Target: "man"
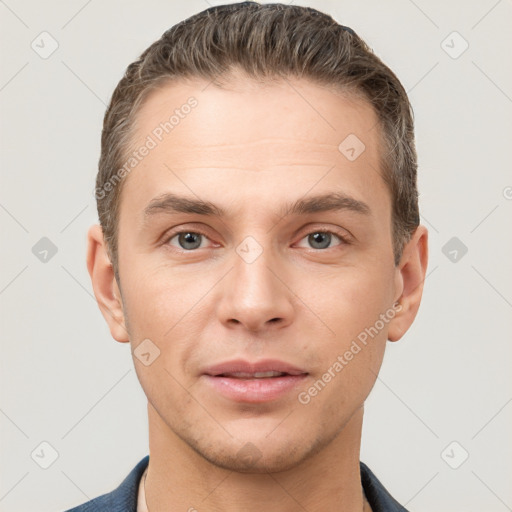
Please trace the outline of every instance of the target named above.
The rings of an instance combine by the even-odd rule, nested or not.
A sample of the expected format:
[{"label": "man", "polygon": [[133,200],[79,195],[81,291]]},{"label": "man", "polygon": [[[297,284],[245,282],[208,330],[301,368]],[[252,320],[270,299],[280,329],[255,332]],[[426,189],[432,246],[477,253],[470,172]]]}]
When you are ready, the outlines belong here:
[{"label": "man", "polygon": [[96,193],[100,223],[89,230],[87,263],[98,304],[116,341],[130,343],[137,375],[148,399],[149,456],[140,461],[118,489],[72,510],[77,511],[197,511],[201,512],[404,511],[359,458],[364,402],[375,382],[388,340],[397,342],[412,324],[420,303],[427,264],[427,230],[419,224],[413,120],[407,96],[398,79],[350,28],[339,25],[329,16],[305,7],[247,2],[208,9],[171,28],[130,66],[114,93],[105,117]]}]

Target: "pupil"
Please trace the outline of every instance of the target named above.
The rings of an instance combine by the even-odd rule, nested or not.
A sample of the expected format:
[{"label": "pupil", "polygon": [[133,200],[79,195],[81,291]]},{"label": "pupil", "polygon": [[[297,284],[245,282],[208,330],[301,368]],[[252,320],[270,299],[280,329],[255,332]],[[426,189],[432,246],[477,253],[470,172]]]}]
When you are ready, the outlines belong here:
[{"label": "pupil", "polygon": [[309,240],[311,244],[314,248],[328,248],[331,240],[331,236],[330,233],[317,232],[309,235]]},{"label": "pupil", "polygon": [[179,239],[180,244],[183,248],[188,250],[198,248],[200,245],[200,234],[188,232],[180,234]]}]

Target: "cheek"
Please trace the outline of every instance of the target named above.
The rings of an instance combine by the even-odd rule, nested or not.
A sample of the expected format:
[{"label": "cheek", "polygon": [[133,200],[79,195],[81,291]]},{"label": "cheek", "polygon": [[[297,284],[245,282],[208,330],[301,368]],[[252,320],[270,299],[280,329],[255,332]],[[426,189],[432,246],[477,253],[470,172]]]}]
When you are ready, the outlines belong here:
[{"label": "cheek", "polygon": [[365,399],[373,386],[383,358],[387,337],[388,322],[381,321],[381,315],[390,309],[390,305],[392,275],[383,268],[365,268],[346,268],[332,274],[329,280],[324,281],[322,286],[310,287],[307,301],[320,319],[323,326],[317,340],[318,353],[321,361],[318,367],[321,382],[316,386],[321,388],[324,382],[328,382],[322,403],[326,406],[335,402],[341,407],[346,400],[348,411]]},{"label": "cheek", "polygon": [[[194,352],[199,348],[198,341],[203,338],[207,323],[211,321],[211,303],[205,294],[214,284],[212,273],[206,275],[194,271],[192,267],[177,270],[164,265],[157,265],[150,269],[148,265],[132,266],[133,271],[126,281],[126,309],[130,326],[130,336],[133,351],[144,339],[150,339],[158,348],[159,354],[152,366],[144,369],[138,361],[134,360],[141,383],[145,382],[144,388],[152,382],[167,382],[172,390],[175,383],[172,376],[184,383],[192,384],[195,369],[190,367]],[[165,390],[154,389],[159,395]],[[180,393],[179,385],[173,392]]]},{"label": "cheek", "polygon": [[374,325],[380,314],[386,311],[391,305],[390,300],[392,296],[392,275],[383,268],[367,267],[351,267],[338,269],[322,279],[315,279],[315,285],[309,283],[303,290],[304,303],[312,309],[323,324],[325,336],[334,339],[343,344],[358,336],[359,333]]},{"label": "cheek", "polygon": [[146,332],[163,339],[171,335],[175,327],[188,320],[189,312],[195,310],[199,304],[204,293],[210,286],[208,281],[203,280],[199,274],[193,272],[192,268],[179,270],[160,265],[151,268],[150,264],[142,265],[138,263],[131,266],[131,273],[125,280],[126,286],[125,293],[130,322],[135,332],[142,336]]}]

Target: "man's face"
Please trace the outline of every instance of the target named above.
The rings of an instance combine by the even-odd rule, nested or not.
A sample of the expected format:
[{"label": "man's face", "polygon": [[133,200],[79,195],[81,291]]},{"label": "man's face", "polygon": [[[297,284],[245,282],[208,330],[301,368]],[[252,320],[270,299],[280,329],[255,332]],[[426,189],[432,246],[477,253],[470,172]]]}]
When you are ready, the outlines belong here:
[{"label": "man's face", "polygon": [[[280,470],[292,467],[328,445],[361,407],[376,379],[392,319],[389,311],[402,292],[398,273],[393,262],[390,194],[380,175],[377,118],[369,104],[359,99],[345,97],[304,81],[291,79],[267,86],[241,80],[224,90],[201,81],[168,85],[151,94],[138,116],[134,148],[141,146],[149,135],[158,143],[127,177],[121,200],[118,241],[120,282],[125,319],[133,349],[148,338],[161,353],[148,367],[134,356],[138,377],[149,400],[150,421],[158,423],[159,434],[185,442],[204,458],[222,467],[243,471]],[[205,375],[210,366],[239,359],[252,363],[270,359],[286,362],[305,373],[299,378],[281,377],[285,391],[276,392],[270,377],[259,382],[268,395],[255,392],[256,380]],[[153,131],[191,97],[198,101],[168,134]],[[214,211],[173,209],[164,193],[207,203]],[[353,199],[329,210],[309,200],[330,194]],[[249,442],[255,445],[258,455],[241,458],[237,452]],[[340,152],[339,145],[352,133],[365,145],[364,152],[352,135]],[[377,322],[381,314],[387,315],[387,322]],[[305,202],[302,208],[291,208],[299,202]],[[352,350],[350,361],[343,355]]]}]

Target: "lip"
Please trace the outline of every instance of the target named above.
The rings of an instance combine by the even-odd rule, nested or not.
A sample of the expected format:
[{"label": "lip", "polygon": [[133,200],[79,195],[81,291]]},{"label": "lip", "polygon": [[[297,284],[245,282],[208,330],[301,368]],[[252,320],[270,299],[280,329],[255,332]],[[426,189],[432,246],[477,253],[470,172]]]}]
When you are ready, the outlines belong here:
[{"label": "lip", "polygon": [[276,400],[290,392],[307,378],[307,374],[301,374],[299,375],[289,375],[280,377],[264,378],[243,379],[230,377],[203,375],[202,377],[206,384],[214,391],[235,402],[256,403],[261,403]]},{"label": "lip", "polygon": [[[273,359],[269,359],[253,362],[238,359],[221,363],[208,367],[204,372],[201,377],[209,388],[234,402],[255,403],[261,403],[279,399],[289,393],[303,382],[308,376],[307,372],[289,363]],[[272,371],[287,373],[287,375],[277,377],[259,378],[240,378],[224,376],[220,374],[240,372],[247,373],[265,372]]]},{"label": "lip", "polygon": [[235,359],[237,360],[226,361],[210,366],[203,370],[203,373],[207,375],[214,376],[226,373],[242,372],[247,373],[251,373],[271,371],[286,373],[293,376],[299,375],[308,373],[306,371],[289,363],[274,359],[268,359],[252,362],[241,359]]}]

